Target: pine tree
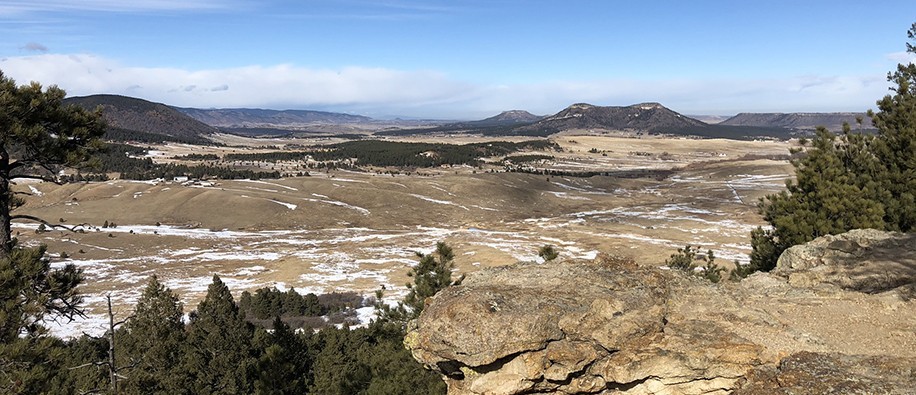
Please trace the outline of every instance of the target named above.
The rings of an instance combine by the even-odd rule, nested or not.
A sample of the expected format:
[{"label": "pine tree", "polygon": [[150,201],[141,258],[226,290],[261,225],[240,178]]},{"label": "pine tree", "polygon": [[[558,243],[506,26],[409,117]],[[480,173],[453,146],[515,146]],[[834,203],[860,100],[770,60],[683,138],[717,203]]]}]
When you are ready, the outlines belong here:
[{"label": "pine tree", "polygon": [[212,283],[208,288],[207,296],[199,305],[196,312],[192,314],[189,325],[187,342],[188,347],[183,364],[192,381],[191,393],[244,394],[252,392],[252,382],[250,375],[256,361],[251,344],[253,333],[253,327],[245,321],[234,301],[229,289],[215,274]]},{"label": "pine tree", "polygon": [[451,285],[458,284],[463,280],[463,276],[456,281],[452,282],[452,275],[454,254],[451,247],[443,242],[437,242],[436,252],[432,254],[417,254],[420,259],[419,263],[407,273],[414,279],[413,283],[406,284],[409,290],[403,301],[398,303],[397,307],[391,307],[381,302],[382,292],[377,293],[378,304],[376,305],[379,317],[383,320],[403,325],[419,316],[424,307],[426,299],[431,297],[441,290]]},{"label": "pine tree", "polygon": [[44,89],[37,82],[17,87],[14,81],[0,73],[0,259],[8,258],[14,247],[10,226],[12,220],[28,220],[40,222],[50,226],[55,226],[39,218],[28,215],[12,215],[12,211],[21,206],[23,202],[11,188],[17,179],[37,179],[45,181],[59,183],[57,171],[64,167],[74,167],[88,163],[93,154],[101,149],[103,144],[99,139],[106,132],[100,111],[90,112],[76,106],[63,106],[65,92],[55,86]]},{"label": "pine tree", "polygon": [[56,87],[44,89],[36,82],[21,87],[0,72],[0,393],[44,393],[60,360],[56,354],[60,343],[47,338],[42,323],[47,320],[68,320],[81,314],[79,307],[81,300],[76,290],[82,279],[80,270],[71,265],[52,270],[44,247],[20,248],[11,233],[11,222],[17,220],[36,221],[49,228],[68,226],[51,223],[30,215],[12,213],[26,202],[12,188],[16,180],[31,179],[59,182],[57,171],[64,167],[77,166],[88,161],[92,153],[102,146],[99,140],[105,128],[99,112],[92,113],[79,108],[63,106],[64,91]]},{"label": "pine tree", "polygon": [[369,367],[359,362],[356,351],[366,342],[370,340],[366,332],[361,330],[351,331],[347,329],[326,328],[318,334],[320,351],[315,357],[313,382],[309,388],[309,393],[333,395],[341,395],[358,394],[371,382],[371,372]]},{"label": "pine tree", "polygon": [[187,393],[187,388],[182,379],[185,375],[177,369],[181,361],[185,336],[182,305],[177,296],[168,288],[159,282],[157,276],[152,276],[138,301],[134,314],[120,333],[121,337],[122,353],[125,360],[121,366],[134,365],[122,385],[124,393],[166,394]]},{"label": "pine tree", "polygon": [[42,324],[45,319],[70,319],[82,313],[78,307],[82,300],[76,289],[82,279],[81,270],[70,265],[52,271],[49,259],[45,257],[45,247],[21,248],[14,246],[10,254],[0,259],[0,344],[12,342],[21,336],[37,337],[46,334]]},{"label": "pine tree", "polygon": [[[874,120],[874,126],[880,131],[874,150],[879,161],[887,167],[886,177],[881,180],[881,186],[888,192],[879,198],[885,208],[885,221],[889,229],[907,232],[916,229],[916,63],[898,64],[896,71],[888,74],[888,80],[897,85],[892,90],[894,95],[888,95],[877,102],[879,113],[870,113]],[[908,37],[913,44],[907,42],[907,52],[916,55],[916,23],[913,23],[908,31]]]},{"label": "pine tree", "polygon": [[[793,161],[796,173],[796,181],[787,183],[787,191],[767,196],[761,201],[760,208],[765,220],[772,226],[768,229],[758,228],[751,233],[752,252],[750,266],[736,271],[741,276],[757,270],[770,270],[774,268],[780,254],[791,246],[807,242],[823,235],[836,234],[859,228],[871,228],[909,232],[916,226],[916,64],[898,65],[897,71],[889,74],[888,80],[895,84],[894,93],[878,101],[879,113],[870,113],[879,132],[876,136],[853,133],[847,124],[839,138],[820,127],[803,159]],[[916,22],[908,32],[909,39],[916,40]],[[916,53],[913,44],[907,44],[908,52]]]},{"label": "pine tree", "polygon": [[306,344],[277,316],[273,323],[273,332],[269,333],[261,329],[256,337],[265,338],[261,342],[263,351],[256,365],[257,377],[254,386],[255,392],[259,394],[305,394],[308,388],[308,375],[312,365]]}]

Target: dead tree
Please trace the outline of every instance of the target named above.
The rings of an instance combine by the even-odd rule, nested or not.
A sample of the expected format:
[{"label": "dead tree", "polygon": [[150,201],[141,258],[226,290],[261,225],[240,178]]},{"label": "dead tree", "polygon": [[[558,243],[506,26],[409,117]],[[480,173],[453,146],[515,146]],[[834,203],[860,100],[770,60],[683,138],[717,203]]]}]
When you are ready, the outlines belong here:
[{"label": "dead tree", "polygon": [[[108,368],[109,384],[110,393],[114,394],[118,394],[118,379],[127,379],[127,376],[122,373],[131,369],[137,365],[135,361],[126,366],[118,367],[116,361],[116,347],[115,332],[118,326],[125,324],[133,316],[130,316],[120,321],[115,322],[111,300],[111,294],[106,294],[108,321],[108,329],[104,336],[108,343],[109,347],[108,358],[104,361],[97,361],[91,362],[70,368],[70,370],[91,366],[104,367]],[[96,389],[84,392],[84,394],[99,393],[101,389]],[[84,333],[85,336],[95,339],[102,339],[103,337],[94,336]]]}]

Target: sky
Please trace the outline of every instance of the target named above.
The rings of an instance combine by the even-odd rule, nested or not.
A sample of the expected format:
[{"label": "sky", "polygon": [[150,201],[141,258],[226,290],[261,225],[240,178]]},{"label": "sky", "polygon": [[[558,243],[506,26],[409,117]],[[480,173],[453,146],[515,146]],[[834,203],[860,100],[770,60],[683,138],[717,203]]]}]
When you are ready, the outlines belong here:
[{"label": "sky", "polygon": [[903,62],[914,62],[916,57],[905,52],[906,31],[916,20],[916,1],[771,1],[463,0],[286,0],[0,0],[0,71],[21,85],[32,81],[59,86],[73,96],[107,93],[131,96],[181,107],[226,108],[313,109],[361,114],[378,118],[403,117],[450,119],[478,119],[516,108],[540,115],[553,114],[576,102],[615,106],[657,101],[678,112],[694,115],[731,115],[741,112],[801,112],[863,111],[875,108],[875,101],[888,93],[887,73]]}]

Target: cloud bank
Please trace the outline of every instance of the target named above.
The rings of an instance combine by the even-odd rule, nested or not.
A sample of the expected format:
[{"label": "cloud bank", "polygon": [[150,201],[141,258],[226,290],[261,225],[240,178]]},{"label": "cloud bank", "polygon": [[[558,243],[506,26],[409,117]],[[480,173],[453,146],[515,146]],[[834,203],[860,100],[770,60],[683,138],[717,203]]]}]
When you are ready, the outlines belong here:
[{"label": "cloud bank", "polygon": [[887,93],[886,75],[846,76],[814,75],[778,79],[716,80],[642,80],[612,79],[592,81],[569,80],[507,85],[490,85],[463,81],[435,71],[355,67],[335,69],[315,69],[286,64],[202,70],[138,67],[120,64],[117,60],[86,54],[39,54],[0,59],[0,70],[21,84],[36,81],[46,85],[58,85],[73,96],[103,93],[126,95],[183,107],[216,108],[245,107],[281,109],[320,109],[361,113],[373,116],[395,115],[444,118],[479,118],[510,109],[523,109],[539,114],[552,114],[574,102],[587,102],[599,105],[625,105],[649,101],[657,101],[679,112],[690,114],[733,114],[739,112],[861,111],[874,107],[874,102]]}]

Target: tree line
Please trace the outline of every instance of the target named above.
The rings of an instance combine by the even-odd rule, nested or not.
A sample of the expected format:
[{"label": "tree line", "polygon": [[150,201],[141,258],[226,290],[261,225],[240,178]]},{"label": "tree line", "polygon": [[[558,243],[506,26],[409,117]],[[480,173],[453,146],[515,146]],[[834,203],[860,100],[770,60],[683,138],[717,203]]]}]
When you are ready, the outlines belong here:
[{"label": "tree line", "polygon": [[396,142],[377,140],[360,140],[315,147],[302,151],[277,151],[258,153],[232,153],[224,155],[223,160],[230,161],[265,161],[269,162],[290,161],[303,161],[309,158],[322,162],[340,162],[355,159],[358,166],[394,167],[435,167],[453,165],[479,165],[481,158],[504,155],[522,150],[554,150],[559,148],[555,143],[545,140],[535,140],[515,143],[502,141],[459,145],[455,144]]},{"label": "tree line", "polygon": [[170,179],[181,176],[197,179],[276,179],[282,177],[278,171],[267,172],[244,169],[234,169],[227,166],[223,167],[207,165],[190,165],[169,163],[156,163],[150,158],[140,158],[136,156],[144,155],[148,152],[148,148],[143,148],[127,144],[109,143],[107,148],[97,154],[97,162],[95,166],[89,169],[97,173],[119,173],[121,179],[137,180],[164,179]]},{"label": "tree line", "polygon": [[[177,295],[165,286],[154,276],[147,283],[129,319],[115,330],[113,367],[108,364],[112,349],[107,337],[82,336],[69,341],[48,336],[19,338],[0,346],[5,355],[16,355],[18,364],[7,363],[0,371],[4,378],[0,383],[0,392],[15,394],[82,394],[86,393],[135,394],[192,394],[211,393],[234,394],[445,394],[445,385],[438,375],[423,368],[403,346],[404,327],[392,320],[378,320],[364,327],[354,328],[329,326],[317,332],[293,330],[279,315],[273,316],[266,328],[247,321],[246,302],[235,303],[229,288],[215,275],[203,301],[190,314],[187,323],[183,322],[183,307]],[[112,380],[111,367],[118,373]]]}]

